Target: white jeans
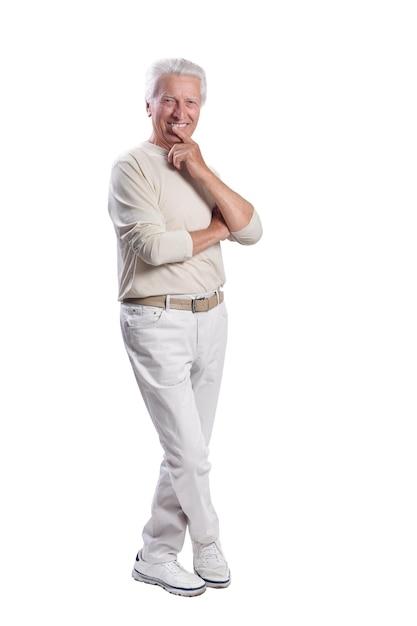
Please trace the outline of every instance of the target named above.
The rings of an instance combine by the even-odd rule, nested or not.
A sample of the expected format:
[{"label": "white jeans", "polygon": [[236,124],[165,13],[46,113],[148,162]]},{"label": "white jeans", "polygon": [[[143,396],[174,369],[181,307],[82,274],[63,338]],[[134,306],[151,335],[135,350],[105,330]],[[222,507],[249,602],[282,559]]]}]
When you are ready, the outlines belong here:
[{"label": "white jeans", "polygon": [[139,388],[160,440],[164,453],[151,510],[151,517],[143,529],[142,557],[149,562],[162,562],[176,559],[183,546],[188,524],[191,539],[203,543],[209,543],[219,538],[219,521],[211,500],[209,481],[210,464],[208,447],[213,426],[222,376],[227,338],[227,311],[224,302],[209,311],[201,313],[121,303],[121,329],[126,348]]}]

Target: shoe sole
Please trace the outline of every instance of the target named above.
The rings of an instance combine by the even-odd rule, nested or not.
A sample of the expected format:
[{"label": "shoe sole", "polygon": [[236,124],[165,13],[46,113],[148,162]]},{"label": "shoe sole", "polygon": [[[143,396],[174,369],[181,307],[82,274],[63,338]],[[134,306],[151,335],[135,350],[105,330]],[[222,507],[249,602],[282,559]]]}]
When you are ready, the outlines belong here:
[{"label": "shoe sole", "polygon": [[139,572],[134,568],[132,572],[132,577],[137,581],[159,586],[168,592],[172,594],[177,595],[188,597],[192,597],[197,596],[203,594],[206,590],[206,586],[205,584],[200,587],[194,588],[182,588],[174,587],[168,584],[163,580],[147,576]]},{"label": "shoe sole", "polygon": [[210,580],[205,578],[196,570],[194,570],[195,574],[197,575],[205,581],[206,587],[215,588],[224,588],[228,587],[231,583],[231,577],[225,580],[221,581]]}]

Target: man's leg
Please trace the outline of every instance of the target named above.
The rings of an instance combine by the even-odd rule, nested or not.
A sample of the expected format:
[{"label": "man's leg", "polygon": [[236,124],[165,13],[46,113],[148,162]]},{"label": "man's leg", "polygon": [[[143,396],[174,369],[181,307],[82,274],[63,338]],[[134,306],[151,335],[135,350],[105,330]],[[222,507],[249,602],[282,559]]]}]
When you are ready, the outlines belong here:
[{"label": "man's leg", "polygon": [[[214,418],[223,365],[227,320],[225,312],[218,307],[206,313],[194,313],[172,310],[155,310],[150,307],[135,307],[122,305],[122,329],[127,350],[143,397],[158,433],[165,455],[154,499],[151,518],[145,527],[143,557],[151,562],[161,562],[174,559],[183,546],[187,519],[191,535],[203,543],[215,541],[219,533],[217,516],[211,502],[209,483],[208,443]],[[202,417],[201,423],[194,393],[198,399]]]}]

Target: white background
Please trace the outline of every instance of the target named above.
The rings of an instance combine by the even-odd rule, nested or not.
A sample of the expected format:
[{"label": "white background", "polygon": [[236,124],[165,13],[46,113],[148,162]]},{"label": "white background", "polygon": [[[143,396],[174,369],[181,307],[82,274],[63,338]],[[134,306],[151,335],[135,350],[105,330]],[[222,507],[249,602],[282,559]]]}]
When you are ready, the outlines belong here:
[{"label": "white background", "polygon": [[[54,2],[9,2],[1,11],[1,345],[1,620],[4,625],[86,625],[181,624],[261,623],[288,626],[416,625],[416,594],[416,311],[416,22],[411,1],[360,1],[196,2],[90,1]],[[144,73],[151,61],[164,56],[185,56],[205,67],[208,78],[208,97],[196,136],[209,163],[217,168],[225,181],[256,205],[264,224],[264,239],[251,249],[224,243],[230,335],[223,389],[211,449],[213,498],[221,520],[222,542],[232,570],[232,587],[188,600],[131,580],[130,571],[148,513],[162,453],[140,399],[122,342],[118,319],[115,235],[106,209],[110,165],[120,152],[150,137],[143,99]],[[188,543],[180,560],[190,569],[191,556]]]}]

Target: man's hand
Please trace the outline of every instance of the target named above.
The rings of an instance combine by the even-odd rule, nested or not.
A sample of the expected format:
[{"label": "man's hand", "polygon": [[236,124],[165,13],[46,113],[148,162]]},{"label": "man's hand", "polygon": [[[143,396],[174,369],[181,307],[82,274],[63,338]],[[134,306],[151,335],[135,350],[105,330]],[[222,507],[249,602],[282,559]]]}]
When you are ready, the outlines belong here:
[{"label": "man's hand", "polygon": [[170,163],[180,171],[182,163],[184,162],[191,176],[197,179],[203,176],[204,173],[208,171],[208,168],[203,158],[198,144],[195,142],[181,129],[173,127],[172,129],[181,140],[181,143],[174,144],[168,154],[168,162]]},{"label": "man's hand", "polygon": [[197,231],[190,232],[193,243],[193,255],[194,255],[216,244],[225,239],[229,236],[230,231],[224,220],[222,214],[216,206],[212,213],[212,220],[207,228]]},{"label": "man's hand", "polygon": [[230,231],[219,209],[215,207],[212,213],[212,220],[209,228],[211,228],[217,235],[219,240],[224,240],[230,235]]}]

